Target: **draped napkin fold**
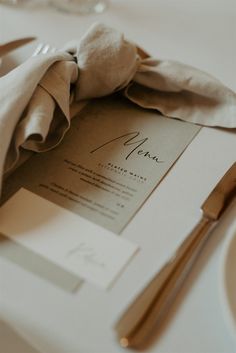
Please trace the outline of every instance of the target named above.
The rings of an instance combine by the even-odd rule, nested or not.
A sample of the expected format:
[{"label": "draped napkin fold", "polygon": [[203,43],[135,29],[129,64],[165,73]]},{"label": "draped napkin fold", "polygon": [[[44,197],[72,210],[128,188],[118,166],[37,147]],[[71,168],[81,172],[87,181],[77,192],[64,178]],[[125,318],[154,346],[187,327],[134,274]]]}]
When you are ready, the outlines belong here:
[{"label": "draped napkin fold", "polygon": [[82,109],[84,102],[92,98],[105,96],[119,91],[129,100],[142,107],[157,110],[167,117],[176,118],[205,126],[211,126],[227,128],[236,128],[236,93],[226,87],[219,81],[208,74],[189,66],[173,61],[158,60],[147,56],[132,43],[126,40],[122,34],[115,30],[102,24],[94,24],[79,42],[75,41],[67,44],[62,50],[49,54],[43,54],[32,57],[0,79],[0,186],[4,175],[14,168],[24,151],[30,151],[43,152],[55,147],[63,138],[70,125],[70,120]]}]

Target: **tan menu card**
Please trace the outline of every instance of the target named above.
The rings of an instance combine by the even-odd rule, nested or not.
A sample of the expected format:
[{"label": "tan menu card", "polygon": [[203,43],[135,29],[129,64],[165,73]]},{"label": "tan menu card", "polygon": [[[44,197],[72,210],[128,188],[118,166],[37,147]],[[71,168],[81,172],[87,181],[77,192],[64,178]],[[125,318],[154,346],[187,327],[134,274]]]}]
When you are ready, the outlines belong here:
[{"label": "tan menu card", "polygon": [[5,187],[11,195],[21,187],[22,187],[107,229],[119,234],[135,214],[172,165],[199,131],[200,127],[192,124],[164,117],[154,111],[141,109],[124,99],[119,97],[110,98],[99,99],[89,103],[78,117],[73,119],[71,128],[60,146],[51,151],[33,156],[10,177]]}]

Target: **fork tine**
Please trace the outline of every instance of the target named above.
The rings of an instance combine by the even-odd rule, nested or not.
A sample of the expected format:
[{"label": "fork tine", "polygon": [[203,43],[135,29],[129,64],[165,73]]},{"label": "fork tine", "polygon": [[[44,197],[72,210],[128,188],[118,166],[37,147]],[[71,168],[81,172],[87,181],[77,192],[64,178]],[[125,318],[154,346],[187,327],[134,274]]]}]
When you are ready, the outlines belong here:
[{"label": "fork tine", "polygon": [[40,54],[53,53],[57,50],[56,49],[55,47],[51,47],[49,44],[41,43],[36,47],[36,48],[32,55],[32,56],[36,56]]},{"label": "fork tine", "polygon": [[45,44],[42,43],[38,44],[38,45],[34,51],[32,55],[33,56],[34,56],[38,55],[41,51],[43,49],[44,45]]},{"label": "fork tine", "polygon": [[41,51],[42,54],[44,54],[48,53],[50,49],[50,45],[49,44],[45,44]]}]

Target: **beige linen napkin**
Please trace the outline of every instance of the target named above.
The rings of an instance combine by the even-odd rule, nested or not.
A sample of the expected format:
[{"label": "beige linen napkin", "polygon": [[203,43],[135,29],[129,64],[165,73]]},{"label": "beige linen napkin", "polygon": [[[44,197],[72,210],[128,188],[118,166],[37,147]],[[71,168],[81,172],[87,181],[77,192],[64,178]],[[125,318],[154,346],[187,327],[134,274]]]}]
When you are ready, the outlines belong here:
[{"label": "beige linen napkin", "polygon": [[236,128],[236,94],[216,79],[209,75],[194,68],[172,61],[162,61],[140,55],[140,50],[132,43],[125,40],[122,34],[113,29],[101,24],[94,24],[79,42],[70,43],[62,50],[52,54],[44,54],[30,58],[21,65],[6,75],[0,78],[0,186],[4,174],[13,169],[23,152],[27,150],[41,152],[48,150],[56,146],[61,140],[70,126],[70,120],[81,109],[84,101],[96,97],[104,96],[119,91],[136,104],[146,108],[156,109],[167,117],[179,119],[207,126],[215,126],[227,128]]}]

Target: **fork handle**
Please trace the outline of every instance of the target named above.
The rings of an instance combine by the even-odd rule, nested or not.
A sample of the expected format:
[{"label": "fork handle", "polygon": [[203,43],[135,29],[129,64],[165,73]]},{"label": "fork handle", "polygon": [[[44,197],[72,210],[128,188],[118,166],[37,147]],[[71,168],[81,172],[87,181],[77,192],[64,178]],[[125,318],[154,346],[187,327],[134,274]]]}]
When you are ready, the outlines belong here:
[{"label": "fork handle", "polygon": [[203,216],[196,226],[180,246],[172,257],[157,274],[125,312],[118,322],[115,327],[120,343],[123,347],[132,347],[138,349],[143,348],[148,344],[148,339],[155,329],[161,322],[174,300],[187,275],[195,262],[198,255],[202,249],[209,235],[209,230],[212,226],[212,220]]}]

